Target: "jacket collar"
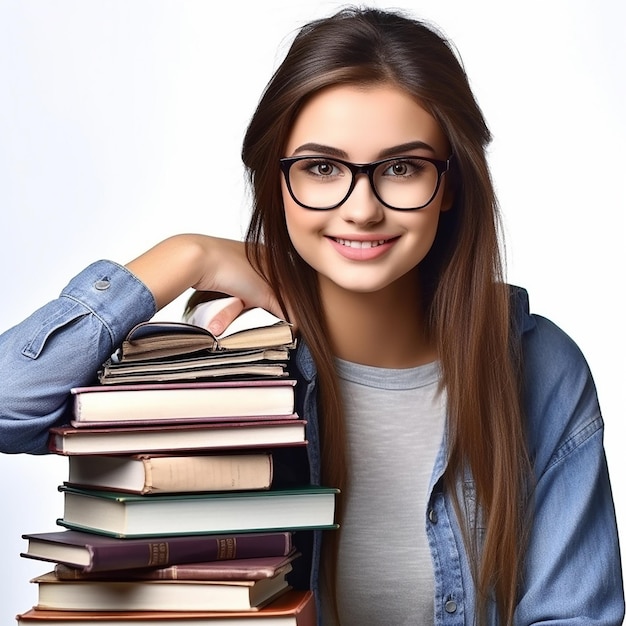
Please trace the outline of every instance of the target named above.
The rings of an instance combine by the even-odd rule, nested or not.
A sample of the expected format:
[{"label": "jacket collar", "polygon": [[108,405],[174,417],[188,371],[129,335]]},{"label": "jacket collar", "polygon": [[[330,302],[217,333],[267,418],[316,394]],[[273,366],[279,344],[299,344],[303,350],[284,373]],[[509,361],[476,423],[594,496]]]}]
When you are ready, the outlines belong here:
[{"label": "jacket collar", "polygon": [[511,301],[511,313],[514,323],[514,327],[520,335],[524,334],[535,328],[536,323],[533,317],[530,313],[528,292],[525,289],[514,285],[509,285],[509,289]]}]

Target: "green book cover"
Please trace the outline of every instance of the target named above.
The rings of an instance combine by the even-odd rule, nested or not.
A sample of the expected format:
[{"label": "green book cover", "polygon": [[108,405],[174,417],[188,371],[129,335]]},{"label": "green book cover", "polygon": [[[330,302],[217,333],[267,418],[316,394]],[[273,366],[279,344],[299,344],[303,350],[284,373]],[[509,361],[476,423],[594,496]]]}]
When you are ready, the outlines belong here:
[{"label": "green book cover", "polygon": [[287,497],[299,495],[326,495],[339,493],[339,489],[330,487],[307,485],[286,489],[264,490],[235,491],[165,494],[149,494],[143,495],[105,490],[85,489],[64,484],[58,487],[59,491],[112,500],[145,503],[149,501],[196,500],[210,500],[244,498],[258,498]]},{"label": "green book cover", "polygon": [[334,528],[335,500],[338,489],[326,487],[308,486],[282,490],[274,490],[153,495],[140,495],[100,490],[88,490],[64,485],[58,488],[64,495],[64,517],[56,521],[59,525],[78,530],[122,537],[133,537],[167,535],[184,535],[235,532],[264,532],[268,531],[323,528]]}]

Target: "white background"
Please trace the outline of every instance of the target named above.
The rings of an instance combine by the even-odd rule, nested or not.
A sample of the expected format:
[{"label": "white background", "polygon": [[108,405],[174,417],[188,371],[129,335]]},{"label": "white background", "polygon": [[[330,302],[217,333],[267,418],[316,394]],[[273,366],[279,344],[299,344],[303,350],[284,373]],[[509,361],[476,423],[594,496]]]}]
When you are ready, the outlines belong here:
[{"label": "white background", "polygon": [[[294,30],[307,20],[325,15],[340,6],[339,2],[273,0],[236,2],[136,0],[0,0],[0,249],[1,285],[0,331],[10,327],[57,293],[86,264],[104,256],[124,263],[169,234],[190,231],[240,238],[244,230],[249,210],[238,153],[245,128],[262,89],[283,54]],[[481,0],[417,1],[373,4],[402,7],[437,24],[456,43],[495,138],[489,155],[503,210],[507,243],[508,281],[528,287],[533,311],[550,317],[579,342],[594,372],[606,424],[606,444],[621,527],[626,528],[624,361],[624,161],[626,96],[623,78],[626,50],[622,29],[626,12],[620,0],[529,0],[521,4]],[[35,587],[27,580],[47,570],[46,565],[18,557],[25,546],[21,533],[52,531],[63,504],[55,487],[65,479],[66,460],[58,457],[1,456],[0,461],[2,516],[0,587],[0,624],[8,624],[35,602]],[[161,312],[161,317],[177,319],[185,297]]]}]

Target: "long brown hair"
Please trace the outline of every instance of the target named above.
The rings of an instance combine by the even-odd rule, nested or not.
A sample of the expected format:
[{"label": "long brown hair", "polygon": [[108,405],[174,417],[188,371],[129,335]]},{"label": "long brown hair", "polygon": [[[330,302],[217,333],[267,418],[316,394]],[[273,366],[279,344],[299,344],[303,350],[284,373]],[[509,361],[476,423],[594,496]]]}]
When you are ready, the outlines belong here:
[{"label": "long brown hair", "polygon": [[[508,293],[503,283],[499,241],[499,212],[486,159],[486,148],[492,138],[453,47],[433,27],[396,12],[347,8],[328,18],[312,22],[301,29],[264,92],[245,135],[242,154],[254,194],[254,208],[247,236],[249,258],[264,274],[279,296],[288,300],[302,336],[310,349],[318,370],[323,481],[334,486],[346,486],[342,405],[315,272],[297,255],[287,232],[281,195],[279,163],[292,126],[303,104],[321,89],[338,84],[394,84],[410,94],[437,119],[454,152],[453,169],[446,183],[454,185],[454,205],[442,216],[433,247],[418,269],[425,293],[429,331],[436,340],[448,402],[449,455],[445,480],[463,527],[476,582],[478,614],[484,620],[488,597],[495,597],[501,622],[511,624],[521,577],[529,467],[520,397],[519,355],[511,331]],[[455,486],[458,477],[470,471],[485,527],[481,542],[466,522]]]}]

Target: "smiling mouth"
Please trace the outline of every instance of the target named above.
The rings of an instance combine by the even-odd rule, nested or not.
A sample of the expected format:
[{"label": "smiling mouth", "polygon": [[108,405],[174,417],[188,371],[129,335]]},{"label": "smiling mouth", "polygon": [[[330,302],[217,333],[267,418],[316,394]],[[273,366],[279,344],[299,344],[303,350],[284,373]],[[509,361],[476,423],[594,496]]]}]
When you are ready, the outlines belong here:
[{"label": "smiling mouth", "polygon": [[343,246],[358,249],[374,248],[384,244],[390,240],[383,239],[371,241],[364,241],[350,240],[337,238],[333,238],[336,242]]}]

